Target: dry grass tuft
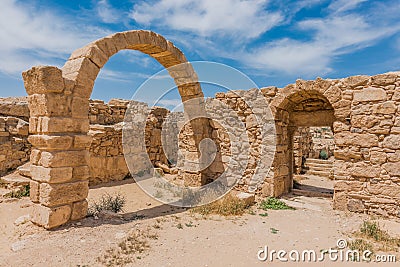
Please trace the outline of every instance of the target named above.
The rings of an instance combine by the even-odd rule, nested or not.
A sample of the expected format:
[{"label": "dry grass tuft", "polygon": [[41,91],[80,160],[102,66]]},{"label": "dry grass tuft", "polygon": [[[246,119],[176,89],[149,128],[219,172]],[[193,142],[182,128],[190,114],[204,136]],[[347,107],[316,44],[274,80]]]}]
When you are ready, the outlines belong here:
[{"label": "dry grass tuft", "polygon": [[227,194],[222,198],[214,202],[191,209],[191,212],[199,213],[203,215],[207,215],[214,214],[225,216],[234,216],[243,215],[248,207],[244,201],[230,194]]},{"label": "dry grass tuft", "polygon": [[103,256],[98,257],[97,261],[102,264],[106,266],[124,266],[134,262],[142,258],[143,254],[150,248],[149,239],[158,239],[158,235],[156,233],[152,232],[150,227],[143,230],[137,229],[133,231],[122,241],[114,248],[108,249]]}]

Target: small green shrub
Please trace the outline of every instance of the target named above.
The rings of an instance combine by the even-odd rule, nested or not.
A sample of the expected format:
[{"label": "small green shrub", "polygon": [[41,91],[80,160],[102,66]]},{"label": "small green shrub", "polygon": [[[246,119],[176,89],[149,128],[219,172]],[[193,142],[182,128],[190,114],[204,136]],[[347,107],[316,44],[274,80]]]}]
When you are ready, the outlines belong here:
[{"label": "small green shrub", "polygon": [[29,197],[30,193],[30,187],[29,185],[25,185],[21,188],[16,190],[14,190],[4,195],[7,198],[16,198]]},{"label": "small green shrub", "polygon": [[125,197],[120,195],[119,192],[116,196],[112,196],[108,194],[104,194],[99,201],[92,202],[88,209],[88,216],[94,216],[98,214],[99,212],[104,211],[111,211],[117,213],[121,211],[123,211],[123,206],[125,205],[126,201]]},{"label": "small green shrub", "polygon": [[328,158],[328,154],[326,150],[322,149],[319,154],[320,159],[327,160]]},{"label": "small green shrub", "polygon": [[268,197],[260,203],[260,208],[263,210],[293,210],[296,209],[287,205],[287,204],[280,200],[276,198],[272,197]]},{"label": "small green shrub", "polygon": [[368,250],[372,252],[373,252],[373,245],[367,241],[363,239],[357,239],[353,241],[350,241],[348,244],[348,248],[352,250],[356,250],[360,252],[362,252]]}]

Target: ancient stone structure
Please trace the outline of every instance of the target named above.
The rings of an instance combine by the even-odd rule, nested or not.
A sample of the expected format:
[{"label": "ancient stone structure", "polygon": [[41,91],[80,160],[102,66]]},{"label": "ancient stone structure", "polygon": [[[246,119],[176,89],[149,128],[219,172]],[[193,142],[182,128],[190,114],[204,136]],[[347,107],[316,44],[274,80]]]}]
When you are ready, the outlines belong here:
[{"label": "ancient stone structure", "polygon": [[[278,196],[291,190],[298,157],[295,153],[302,127],[332,127],[334,137],[334,166],[333,170],[335,182],[334,208],[359,212],[376,213],[389,216],[399,216],[400,190],[400,79],[398,72],[373,76],[356,76],[335,80],[318,78],[314,81],[299,80],[283,88],[270,87],[216,94],[216,98],[233,110],[244,124],[249,142],[249,151],[243,176],[238,183],[237,189],[272,196]],[[33,147],[31,154],[31,198],[35,205],[32,214],[32,221],[49,229],[85,216],[87,208],[88,181],[90,174],[90,153],[101,153],[102,157],[117,157],[121,155],[118,125],[124,111],[122,102],[99,108],[103,103],[97,102],[97,110],[88,115],[89,99],[96,76],[109,57],[122,49],[136,49],[152,56],[167,68],[187,61],[182,53],[169,42],[155,33],[144,31],[131,31],[106,37],[75,51],[61,70],[54,67],[35,67],[23,74],[26,89],[29,95],[30,112],[29,125],[29,140]],[[237,153],[231,149],[227,130],[208,119],[194,119],[189,126],[184,125],[179,135],[180,148],[192,152],[191,157],[199,156],[199,142],[207,136],[217,144],[217,163],[200,172],[178,172],[186,183],[198,185],[215,180],[225,169],[225,157]],[[184,104],[185,111],[193,117],[202,115],[205,102],[195,74],[189,64],[168,71],[175,80],[183,101],[194,98],[196,103]],[[129,154],[139,159],[143,153],[150,154],[153,162],[168,163],[159,145],[162,138],[157,135],[168,111],[157,110],[153,115],[148,110],[138,117],[150,117],[149,121],[127,121],[131,129],[139,129],[142,124],[158,131],[151,143],[131,144]],[[272,111],[272,119],[277,133],[272,143],[276,154],[267,156],[261,146],[260,125],[255,124],[255,115],[267,111],[250,108],[244,99],[258,93],[262,94]],[[259,158],[273,161],[271,170],[261,181],[252,179]],[[136,169],[145,168],[138,159],[133,163],[129,159],[127,164],[134,164]],[[109,108],[119,109],[118,113],[108,112]],[[89,121],[97,125],[89,131]],[[106,149],[101,148],[101,143],[109,144]],[[98,141],[91,147],[92,137]],[[137,115],[137,107],[132,113]]]},{"label": "ancient stone structure", "polygon": [[[75,51],[61,69],[49,66],[43,66],[35,67],[23,73],[25,87],[29,97],[30,117],[29,121],[30,141],[33,147],[31,154],[31,200],[35,203],[31,218],[34,223],[50,229],[71,220],[76,220],[86,216],[89,172],[89,150],[91,139],[87,134],[89,130],[89,120],[88,115],[89,99],[96,78],[100,70],[112,55],[123,49],[131,49],[140,51],[153,57],[162,65],[167,68],[172,78],[174,79],[183,100],[194,99],[194,104],[183,105],[188,116],[201,114],[204,103],[202,91],[193,69],[179,49],[159,35],[148,31],[130,31],[107,36]],[[195,145],[209,133],[208,120],[197,119],[190,122],[194,131]],[[202,174],[198,172],[197,176],[201,178]]]}]

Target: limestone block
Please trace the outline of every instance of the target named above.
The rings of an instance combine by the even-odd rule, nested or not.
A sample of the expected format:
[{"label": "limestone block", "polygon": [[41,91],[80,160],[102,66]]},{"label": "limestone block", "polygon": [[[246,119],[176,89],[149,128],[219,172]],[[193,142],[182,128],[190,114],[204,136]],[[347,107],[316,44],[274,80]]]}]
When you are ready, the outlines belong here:
[{"label": "limestone block", "polygon": [[71,209],[70,205],[65,205],[51,208],[43,206],[39,204],[35,204],[32,209],[31,217],[31,221],[36,224],[44,227],[47,229],[51,229],[61,225],[69,221],[71,214]]},{"label": "limestone block", "polygon": [[40,157],[41,151],[38,149],[33,149],[31,150],[30,159],[30,163],[33,165],[38,165],[39,159],[40,161]]},{"label": "limestone block", "polygon": [[336,86],[331,86],[325,91],[324,96],[328,99],[331,104],[338,102],[342,97],[342,91]]},{"label": "limestone block", "polygon": [[28,97],[31,116],[46,116],[50,117],[55,116],[68,116],[71,111],[71,97],[63,94],[58,93],[49,93],[45,94],[33,94]]},{"label": "limestone block", "polygon": [[84,57],[88,58],[100,68],[102,68],[108,60],[107,54],[106,56],[103,51],[99,49],[99,48],[96,44],[92,43],[84,47],[78,49],[73,52],[68,60],[72,60],[78,58]]},{"label": "limestone block", "polygon": [[23,78],[25,87],[28,95],[36,94],[55,93],[61,93],[64,89],[64,81],[62,77],[62,73],[60,69],[50,66],[38,66],[32,68],[29,70],[22,73]]},{"label": "limestone block", "polygon": [[387,102],[376,104],[373,105],[373,113],[378,114],[393,114],[396,112],[397,108],[397,107],[394,101],[387,101]]},{"label": "limestone block", "polygon": [[335,144],[339,146],[342,146],[351,145],[363,147],[369,147],[378,146],[379,142],[378,140],[378,136],[377,136],[373,134],[365,134],[351,133],[342,132],[335,134]]},{"label": "limestone block", "polygon": [[354,92],[354,97],[353,101],[358,102],[380,101],[388,100],[387,99],[387,95],[384,89],[372,87],[368,87],[361,90],[358,90]]},{"label": "limestone block", "polygon": [[38,203],[39,201],[39,188],[40,184],[38,182],[31,180],[30,183],[30,200],[35,203]]},{"label": "limestone block", "polygon": [[89,120],[87,119],[65,118],[57,117],[39,117],[39,121],[36,132],[49,134],[54,133],[87,133],[89,129]]},{"label": "limestone block", "polygon": [[353,192],[357,192],[363,190],[364,184],[363,182],[357,181],[353,181],[337,180],[339,181],[335,181],[334,186],[335,191],[342,191]]},{"label": "limestone block", "polygon": [[400,135],[390,135],[386,137],[385,137],[382,144],[384,146],[382,147],[393,149],[400,149]]},{"label": "limestone block", "polygon": [[41,149],[52,150],[65,150],[69,149],[72,145],[72,142],[73,138],[69,136],[49,135],[29,135],[28,140],[31,144],[37,148]]},{"label": "limestone block", "polygon": [[41,157],[39,161],[39,164],[45,167],[65,167],[84,166],[88,165],[89,159],[89,152],[85,150],[78,150],[76,151],[68,151],[56,152],[44,151],[41,153]]},{"label": "limestone block", "polygon": [[370,77],[365,75],[357,75],[359,76],[354,76],[348,77],[342,80],[343,82],[343,86],[346,87],[354,88],[354,87],[367,85],[368,81],[369,81]]},{"label": "limestone block", "polygon": [[364,212],[365,208],[364,204],[363,204],[362,200],[358,199],[349,199],[347,203],[347,209],[352,212]]},{"label": "limestone block", "polygon": [[[75,180],[85,180],[89,179],[90,175],[90,171],[89,166],[81,166],[77,167],[73,167],[72,176],[74,181]],[[126,166],[125,168],[127,168]]]},{"label": "limestone block", "polygon": [[389,162],[391,163],[384,163],[382,167],[390,174],[388,175],[395,176],[400,176],[400,163],[398,162]]},{"label": "limestone block", "polygon": [[94,82],[100,70],[98,66],[91,61],[90,59],[86,58],[75,58],[77,59],[68,60],[65,64],[62,69],[63,78],[74,81],[75,85],[73,89],[73,95],[88,99],[90,96],[93,88]]},{"label": "limestone block", "polygon": [[87,200],[83,200],[83,201],[73,203],[72,206],[72,211],[71,220],[78,220],[86,217],[88,208],[88,204]]},{"label": "limestone block", "polygon": [[386,162],[387,157],[385,152],[377,151],[371,151],[370,156],[370,160],[372,164],[382,164]]},{"label": "limestone block", "polygon": [[112,38],[109,36],[106,37],[98,40],[93,43],[100,49],[107,58],[109,58],[113,55],[118,52],[118,50],[114,43],[113,38]]},{"label": "limestone block", "polygon": [[370,178],[378,178],[380,174],[380,169],[378,166],[374,165],[370,165],[364,162],[356,162],[351,169],[351,174],[353,177]]},{"label": "limestone block", "polygon": [[90,101],[86,98],[82,98],[77,96],[76,96],[72,98],[71,109],[72,117],[75,118],[88,118],[89,102]]},{"label": "limestone block", "polygon": [[396,80],[399,76],[395,74],[381,74],[371,77],[372,84],[380,86],[391,85],[389,84],[394,84]]},{"label": "limestone block", "polygon": [[345,131],[349,131],[350,129],[350,125],[344,123],[339,121],[335,121],[333,124],[333,129],[334,133],[342,132]]},{"label": "limestone block", "polygon": [[370,194],[376,195],[383,196],[400,199],[400,185],[393,184],[387,185],[389,184],[380,183],[374,184],[370,183],[372,184],[367,185],[367,189]]},{"label": "limestone block", "polygon": [[347,210],[347,193],[343,192],[335,192],[333,200],[333,208],[339,210]]},{"label": "limestone block", "polygon": [[42,166],[31,165],[30,169],[31,175],[33,180],[41,182],[54,183],[62,183],[70,181],[72,179],[73,169],[72,167],[51,168],[47,168]]},{"label": "limestone block", "polygon": [[57,184],[40,183],[40,203],[48,207],[52,207],[62,205],[68,203],[77,202],[86,199],[89,189],[87,181],[80,181],[80,182]]},{"label": "limestone block", "polygon": [[74,137],[74,141],[73,145],[74,149],[84,149],[89,148],[93,140],[93,137],[88,135],[75,135]]}]

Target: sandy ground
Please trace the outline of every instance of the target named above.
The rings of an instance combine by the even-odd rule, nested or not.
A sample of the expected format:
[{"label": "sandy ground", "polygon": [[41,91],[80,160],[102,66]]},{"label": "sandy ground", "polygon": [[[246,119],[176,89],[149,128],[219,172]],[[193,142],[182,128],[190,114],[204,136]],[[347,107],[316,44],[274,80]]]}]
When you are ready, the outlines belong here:
[{"label": "sandy ground", "polygon": [[[397,264],[381,263],[367,263],[361,264],[325,261],[316,263],[280,262],[276,259],[272,262],[258,260],[257,253],[267,245],[269,250],[284,250],[288,252],[292,250],[315,250],[318,254],[323,249],[335,248],[338,239],[348,239],[352,232],[357,230],[362,221],[370,217],[360,214],[350,214],[332,210],[330,199],[289,195],[285,197],[286,201],[297,209],[293,210],[268,211],[268,216],[260,216],[266,212],[255,207],[252,212],[239,217],[202,216],[180,208],[176,208],[159,203],[148,196],[133,182],[128,180],[110,185],[91,189],[89,195],[89,202],[97,199],[106,192],[110,194],[120,193],[128,199],[123,213],[116,215],[105,214],[96,218],[87,218],[52,231],[47,231],[33,225],[28,221],[22,220],[21,216],[28,214],[31,205],[29,199],[15,200],[3,200],[0,204],[0,266],[104,266],[97,258],[108,258],[107,250],[115,249],[131,235],[132,231],[148,229],[155,236],[146,239],[150,248],[142,253],[135,253],[123,256],[132,260],[127,266],[294,266],[400,266],[400,257],[397,253]],[[400,221],[393,220],[380,220],[380,225],[394,236],[400,236]],[[314,184],[308,178],[306,184]],[[319,188],[323,184],[317,184]]]}]

